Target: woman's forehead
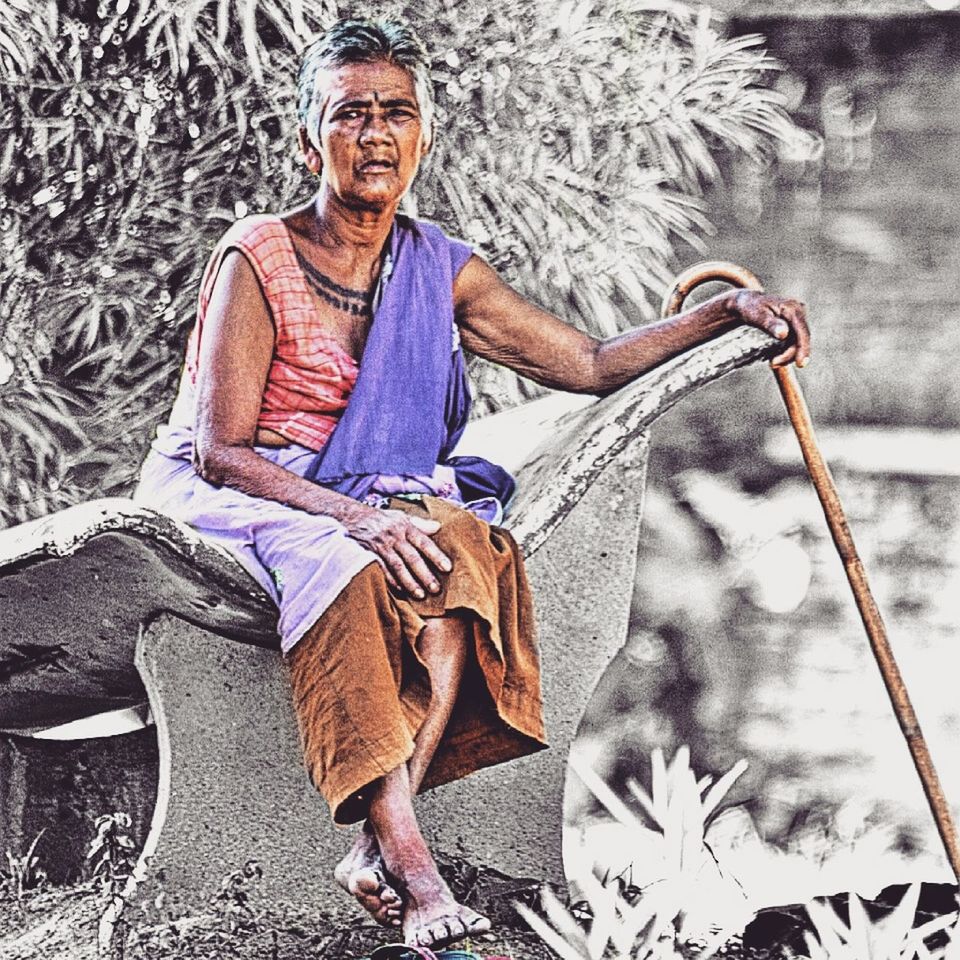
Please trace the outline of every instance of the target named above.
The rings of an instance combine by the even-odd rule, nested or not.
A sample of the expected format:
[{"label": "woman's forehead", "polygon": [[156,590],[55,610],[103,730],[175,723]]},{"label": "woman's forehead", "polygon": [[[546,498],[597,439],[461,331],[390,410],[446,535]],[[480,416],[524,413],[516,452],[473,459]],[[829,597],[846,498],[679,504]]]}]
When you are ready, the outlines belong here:
[{"label": "woman's forehead", "polygon": [[369,61],[319,69],[316,76],[315,96],[323,105],[354,101],[375,102],[408,100],[417,105],[417,98],[413,76],[408,70],[385,60]]}]

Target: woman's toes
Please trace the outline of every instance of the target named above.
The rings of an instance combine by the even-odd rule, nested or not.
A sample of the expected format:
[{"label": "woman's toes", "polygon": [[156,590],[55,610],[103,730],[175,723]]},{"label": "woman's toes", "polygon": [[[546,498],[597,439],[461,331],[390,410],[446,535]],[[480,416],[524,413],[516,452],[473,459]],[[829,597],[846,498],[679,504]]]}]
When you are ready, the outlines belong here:
[{"label": "woman's toes", "polygon": [[356,870],[349,878],[347,886],[349,891],[366,911],[370,913],[378,923],[387,926],[395,926],[399,925],[402,908],[402,900],[398,893],[387,883],[382,873],[377,869],[368,867]]},{"label": "woman's toes", "polygon": [[491,921],[486,917],[471,911],[472,915],[464,918],[466,926],[467,933],[472,934],[484,933],[490,931],[492,927]]},{"label": "woman's toes", "polygon": [[446,945],[464,937],[466,933],[466,926],[456,917],[443,917],[421,928],[417,931],[416,946],[429,947],[436,945]]},{"label": "woman's toes", "polygon": [[412,940],[412,945],[424,947],[442,947],[463,939],[468,936],[488,932],[492,928],[489,919],[467,908],[462,908],[462,912],[443,916],[420,927]]},{"label": "woman's toes", "polygon": [[373,913],[375,919],[382,925],[396,927],[401,924],[401,918],[399,910],[393,909],[383,908]]},{"label": "woman's toes", "polygon": [[392,906],[396,906],[398,911],[402,903],[401,898],[397,892],[385,882],[383,882],[377,892],[380,899],[383,903]]},{"label": "woman's toes", "polygon": [[380,913],[381,917],[391,925],[397,925],[401,922],[402,910],[402,905],[398,903],[396,904],[384,905]]}]

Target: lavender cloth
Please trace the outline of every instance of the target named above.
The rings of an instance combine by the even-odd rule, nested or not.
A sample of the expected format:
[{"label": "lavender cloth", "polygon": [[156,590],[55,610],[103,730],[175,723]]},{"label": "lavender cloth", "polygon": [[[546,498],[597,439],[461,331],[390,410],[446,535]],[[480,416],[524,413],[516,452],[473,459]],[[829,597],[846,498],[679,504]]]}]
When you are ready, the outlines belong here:
[{"label": "lavender cloth", "polygon": [[330,438],[306,473],[307,478],[359,499],[364,499],[378,476],[429,476],[438,463],[452,466],[464,501],[493,496],[505,505],[514,492],[514,479],[502,468],[478,457],[449,457],[468,421],[471,399],[462,351],[456,338],[452,292],[454,278],[473,253],[468,245],[449,238],[433,225],[397,216],[391,231],[381,282],[380,298],[361,359],[358,377],[347,406]]},{"label": "lavender cloth", "polygon": [[[193,445],[192,430],[187,426],[167,427],[162,436],[163,453],[155,444],[143,466],[134,500],[191,525],[202,535],[225,547],[262,586],[279,607],[280,649],[287,654],[359,571],[375,560],[375,555],[348,536],[345,527],[333,518],[310,514],[274,501],[252,497],[230,487],[218,487],[204,481],[196,474],[189,455]],[[260,456],[302,477],[313,458],[314,451],[298,445],[254,448]],[[169,456],[178,447],[181,456]]]},{"label": "lavender cloth", "polygon": [[[374,554],[349,537],[343,525],[329,517],[310,514],[277,502],[250,496],[232,488],[214,486],[199,478],[192,465],[193,431],[189,423],[162,427],[144,464],[134,500],[193,526],[202,535],[226,548],[272,597],[280,612],[278,625],[282,651],[287,654],[359,571],[376,559]],[[383,477],[373,486],[373,498],[415,494],[439,496],[461,504],[451,468],[440,466],[428,477]],[[303,477],[316,452],[299,444],[282,447],[255,446],[257,454],[293,473]],[[497,501],[485,500],[464,505],[482,519],[497,523],[500,513]],[[192,392],[185,386],[177,400],[184,410]]]}]

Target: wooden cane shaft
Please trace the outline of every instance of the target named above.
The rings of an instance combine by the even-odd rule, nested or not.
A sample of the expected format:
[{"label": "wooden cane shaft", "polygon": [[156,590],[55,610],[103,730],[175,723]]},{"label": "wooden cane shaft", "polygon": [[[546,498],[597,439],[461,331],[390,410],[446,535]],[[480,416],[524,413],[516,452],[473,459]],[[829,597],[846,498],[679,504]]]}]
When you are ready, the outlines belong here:
[{"label": "wooden cane shaft", "polygon": [[[951,813],[901,674],[891,649],[882,618],[871,591],[830,472],[819,451],[808,410],[793,370],[789,367],[774,367],[774,373],[810,477],[821,503],[826,521],[849,582],[876,661],[919,777],[952,870],[960,882],[960,845]],[[739,265],[725,262],[708,262],[693,266],[679,275],[663,300],[662,316],[667,317],[679,311],[688,295],[698,286],[712,281],[725,281],[739,287],[762,291],[762,284],[754,274]]]},{"label": "wooden cane shaft", "polygon": [[953,872],[960,881],[960,845],[951,813],[887,635],[883,620],[871,591],[831,474],[819,451],[807,407],[792,369],[788,367],[774,367],[774,373],[797,437],[808,472],[821,503],[826,521],[849,582],[873,652],[899,724],[907,743]]}]

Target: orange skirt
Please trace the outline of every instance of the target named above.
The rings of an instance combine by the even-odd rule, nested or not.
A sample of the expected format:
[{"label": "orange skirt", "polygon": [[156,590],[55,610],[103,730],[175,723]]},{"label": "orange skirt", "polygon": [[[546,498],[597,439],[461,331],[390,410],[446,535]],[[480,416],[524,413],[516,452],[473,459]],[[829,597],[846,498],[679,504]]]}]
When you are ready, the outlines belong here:
[{"label": "orange skirt", "polygon": [[421,600],[401,599],[391,593],[378,562],[363,568],[291,651],[289,661],[293,698],[308,772],[339,823],[353,823],[366,817],[372,783],[411,758],[416,735],[430,702],[430,677],[416,649],[426,619],[457,610],[472,614],[473,644],[451,720],[424,778],[423,790],[457,779],[477,770],[545,748],[538,652],[529,587],[517,545],[507,531],[486,524],[467,511],[438,498],[425,497],[420,501],[393,500],[389,506],[442,524],[434,540],[453,562],[452,572],[440,576],[441,592]]}]

